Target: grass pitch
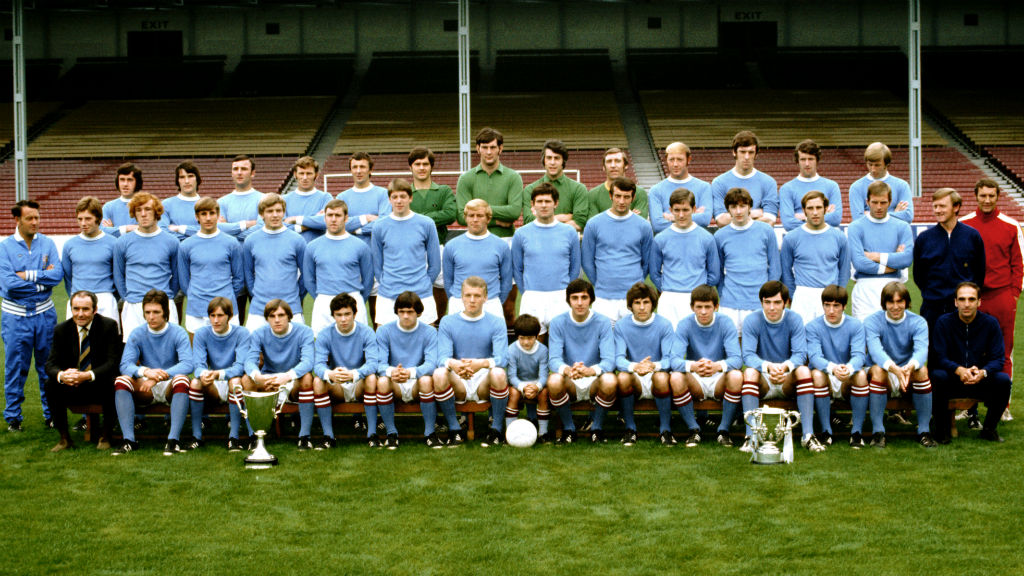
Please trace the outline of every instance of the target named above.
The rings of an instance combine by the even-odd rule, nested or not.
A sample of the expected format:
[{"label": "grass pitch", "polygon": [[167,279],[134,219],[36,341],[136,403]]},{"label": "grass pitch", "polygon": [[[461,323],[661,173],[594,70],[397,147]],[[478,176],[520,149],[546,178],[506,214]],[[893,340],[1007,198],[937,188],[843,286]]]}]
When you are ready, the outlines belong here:
[{"label": "grass pitch", "polygon": [[[118,459],[79,442],[78,450],[49,454],[57,433],[43,429],[34,375],[28,382],[24,434],[0,433],[0,574],[268,574],[272,573],[397,574],[1021,574],[1024,564],[1017,523],[1024,515],[1024,435],[1020,434],[1024,402],[1015,392],[1018,419],[999,427],[1007,442],[999,446],[978,440],[960,423],[962,437],[950,445],[926,452],[906,437],[893,439],[886,450],[850,451],[844,440],[821,455],[798,450],[793,466],[753,467],[743,453],[707,444],[695,449],[663,449],[648,439],[629,449],[620,445],[483,449],[476,445],[435,451],[407,441],[398,452],[374,451],[347,442],[331,452],[298,453],[290,441],[272,440],[268,446],[282,464],[268,471],[244,471],[241,454],[228,454],[218,441],[196,453],[162,457],[158,440],[145,442],[143,451]],[[336,417],[335,427],[347,426],[349,417]]]}]

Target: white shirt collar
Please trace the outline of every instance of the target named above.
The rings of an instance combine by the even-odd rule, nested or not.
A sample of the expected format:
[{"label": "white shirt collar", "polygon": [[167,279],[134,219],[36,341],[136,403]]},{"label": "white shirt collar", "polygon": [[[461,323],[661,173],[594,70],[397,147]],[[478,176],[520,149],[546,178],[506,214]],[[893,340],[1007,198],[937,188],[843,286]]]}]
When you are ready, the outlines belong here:
[{"label": "white shirt collar", "polygon": [[333,235],[329,233],[325,233],[325,237],[332,240],[342,240],[346,239],[350,237],[350,235],[347,231],[343,231],[342,234],[337,235]]},{"label": "white shirt collar", "polygon": [[78,236],[81,239],[89,242],[98,240],[102,238],[106,235],[104,231],[100,229],[98,234],[93,237],[88,237],[83,233],[79,233]]},{"label": "white shirt collar", "polygon": [[798,175],[796,179],[801,182],[805,182],[810,183],[818,181],[821,177],[817,174],[810,178],[803,177],[802,175]]},{"label": "white shirt collar", "polygon": [[750,219],[746,225],[742,226],[737,225],[735,221],[729,223],[729,225],[733,228],[737,230],[746,230],[753,226],[755,219]]},{"label": "white shirt collar", "polygon": [[207,239],[216,237],[216,236],[221,233],[219,229],[215,229],[213,233],[208,234],[200,231],[196,233],[196,236]]},{"label": "white shirt collar", "polygon": [[869,221],[876,223],[883,223],[887,222],[890,218],[890,215],[887,213],[884,218],[880,219],[873,217],[870,213],[865,216]]},{"label": "white shirt collar", "polygon": [[399,321],[397,319],[395,322],[396,327],[401,331],[405,333],[411,333],[417,330],[417,329],[419,325],[419,321],[417,318],[417,321],[413,328],[407,330],[403,328],[402,327]]},{"label": "white shirt collar", "polygon": [[752,169],[751,173],[745,176],[740,174],[734,166],[731,170],[732,174],[736,177],[744,180],[749,179],[755,176],[759,171],[755,168]]},{"label": "white shirt collar", "polygon": [[403,221],[411,219],[415,214],[415,212],[410,212],[410,213],[404,217],[396,215],[393,211],[389,216],[393,219],[397,221]]},{"label": "white shirt collar", "polygon": [[816,235],[826,233],[831,226],[826,223],[823,228],[816,230],[812,229],[806,222],[801,227],[808,233]]},{"label": "white shirt collar", "polygon": [[136,228],[133,232],[139,236],[149,238],[154,237],[161,233],[161,229],[158,227],[155,231],[148,233],[142,232],[140,228]]},{"label": "white shirt collar", "polygon": [[691,225],[684,229],[678,227],[674,222],[669,228],[678,233],[688,233],[692,231],[698,227],[698,226],[695,222],[691,221]]},{"label": "white shirt collar", "polygon": [[482,240],[486,238],[490,233],[489,231],[485,231],[485,233],[481,235],[476,235],[472,234],[467,231],[465,234],[467,237],[473,240]]},{"label": "white shirt collar", "polygon": [[516,346],[524,353],[530,355],[536,353],[539,349],[539,341],[535,341],[533,346],[529,349],[524,349],[518,340],[513,344]]},{"label": "white shirt collar", "polygon": [[693,178],[692,174],[687,174],[686,178],[682,179],[676,179],[670,176],[665,179],[671,183],[678,184],[686,184],[690,182]]},{"label": "white shirt collar", "polygon": [[622,221],[627,219],[633,214],[631,211],[626,214],[622,216],[618,216],[614,214],[610,208],[606,212],[611,218],[615,220]]},{"label": "white shirt collar", "polygon": [[569,313],[569,318],[574,324],[578,325],[582,325],[587,323],[590,321],[594,314],[592,310],[589,310],[586,318],[581,322],[577,322],[572,315],[571,310]]},{"label": "white shirt collar", "polygon": [[282,233],[287,230],[287,226],[282,226],[281,228],[274,230],[269,229],[265,224],[262,230],[268,234],[278,234]]},{"label": "white shirt collar", "polygon": [[288,336],[292,332],[293,326],[291,322],[289,322],[284,333],[284,334],[279,335],[272,330],[268,323],[268,328],[273,336],[277,338],[284,338]]}]

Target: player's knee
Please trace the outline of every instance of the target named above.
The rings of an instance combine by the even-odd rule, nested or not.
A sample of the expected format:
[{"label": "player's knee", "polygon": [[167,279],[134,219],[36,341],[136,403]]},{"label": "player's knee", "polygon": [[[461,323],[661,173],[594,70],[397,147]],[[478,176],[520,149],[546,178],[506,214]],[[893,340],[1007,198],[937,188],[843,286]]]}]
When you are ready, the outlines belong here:
[{"label": "player's knee", "polygon": [[811,378],[810,371],[807,366],[797,366],[795,370],[794,369],[794,374],[797,380],[806,380]]}]

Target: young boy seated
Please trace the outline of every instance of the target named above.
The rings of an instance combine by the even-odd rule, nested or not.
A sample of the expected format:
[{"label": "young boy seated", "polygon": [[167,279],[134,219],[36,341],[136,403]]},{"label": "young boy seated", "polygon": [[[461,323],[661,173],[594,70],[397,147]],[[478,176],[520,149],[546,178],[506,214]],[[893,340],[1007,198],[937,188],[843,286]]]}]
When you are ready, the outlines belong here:
[{"label": "young boy seated", "polygon": [[507,377],[511,388],[506,415],[508,424],[515,420],[518,414],[521,400],[525,400],[528,419],[538,427],[538,443],[550,443],[554,437],[549,431],[549,420],[550,412],[546,384],[548,373],[548,348],[537,340],[542,326],[537,318],[528,314],[522,314],[514,321],[513,328],[518,340],[508,347]]}]

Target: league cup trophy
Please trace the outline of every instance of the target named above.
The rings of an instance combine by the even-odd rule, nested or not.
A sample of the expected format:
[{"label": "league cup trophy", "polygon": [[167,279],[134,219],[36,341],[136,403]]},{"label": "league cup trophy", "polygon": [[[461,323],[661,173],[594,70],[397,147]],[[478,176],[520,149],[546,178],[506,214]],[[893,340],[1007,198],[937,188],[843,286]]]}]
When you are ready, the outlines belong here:
[{"label": "league cup trophy", "polygon": [[[744,412],[744,420],[750,427],[752,431],[752,442],[753,450],[750,462],[757,464],[764,464],[793,463],[793,453],[792,430],[800,421],[799,412],[766,406],[757,409]],[[780,451],[778,444],[781,440],[783,447]]]},{"label": "league cup trophy", "polygon": [[278,459],[267,451],[263,440],[280,410],[278,406],[279,391],[265,392],[242,391],[242,395],[245,400],[245,406],[240,408],[241,415],[246,418],[253,429],[257,438],[257,446],[245,460],[246,469],[266,469],[278,464]]}]

